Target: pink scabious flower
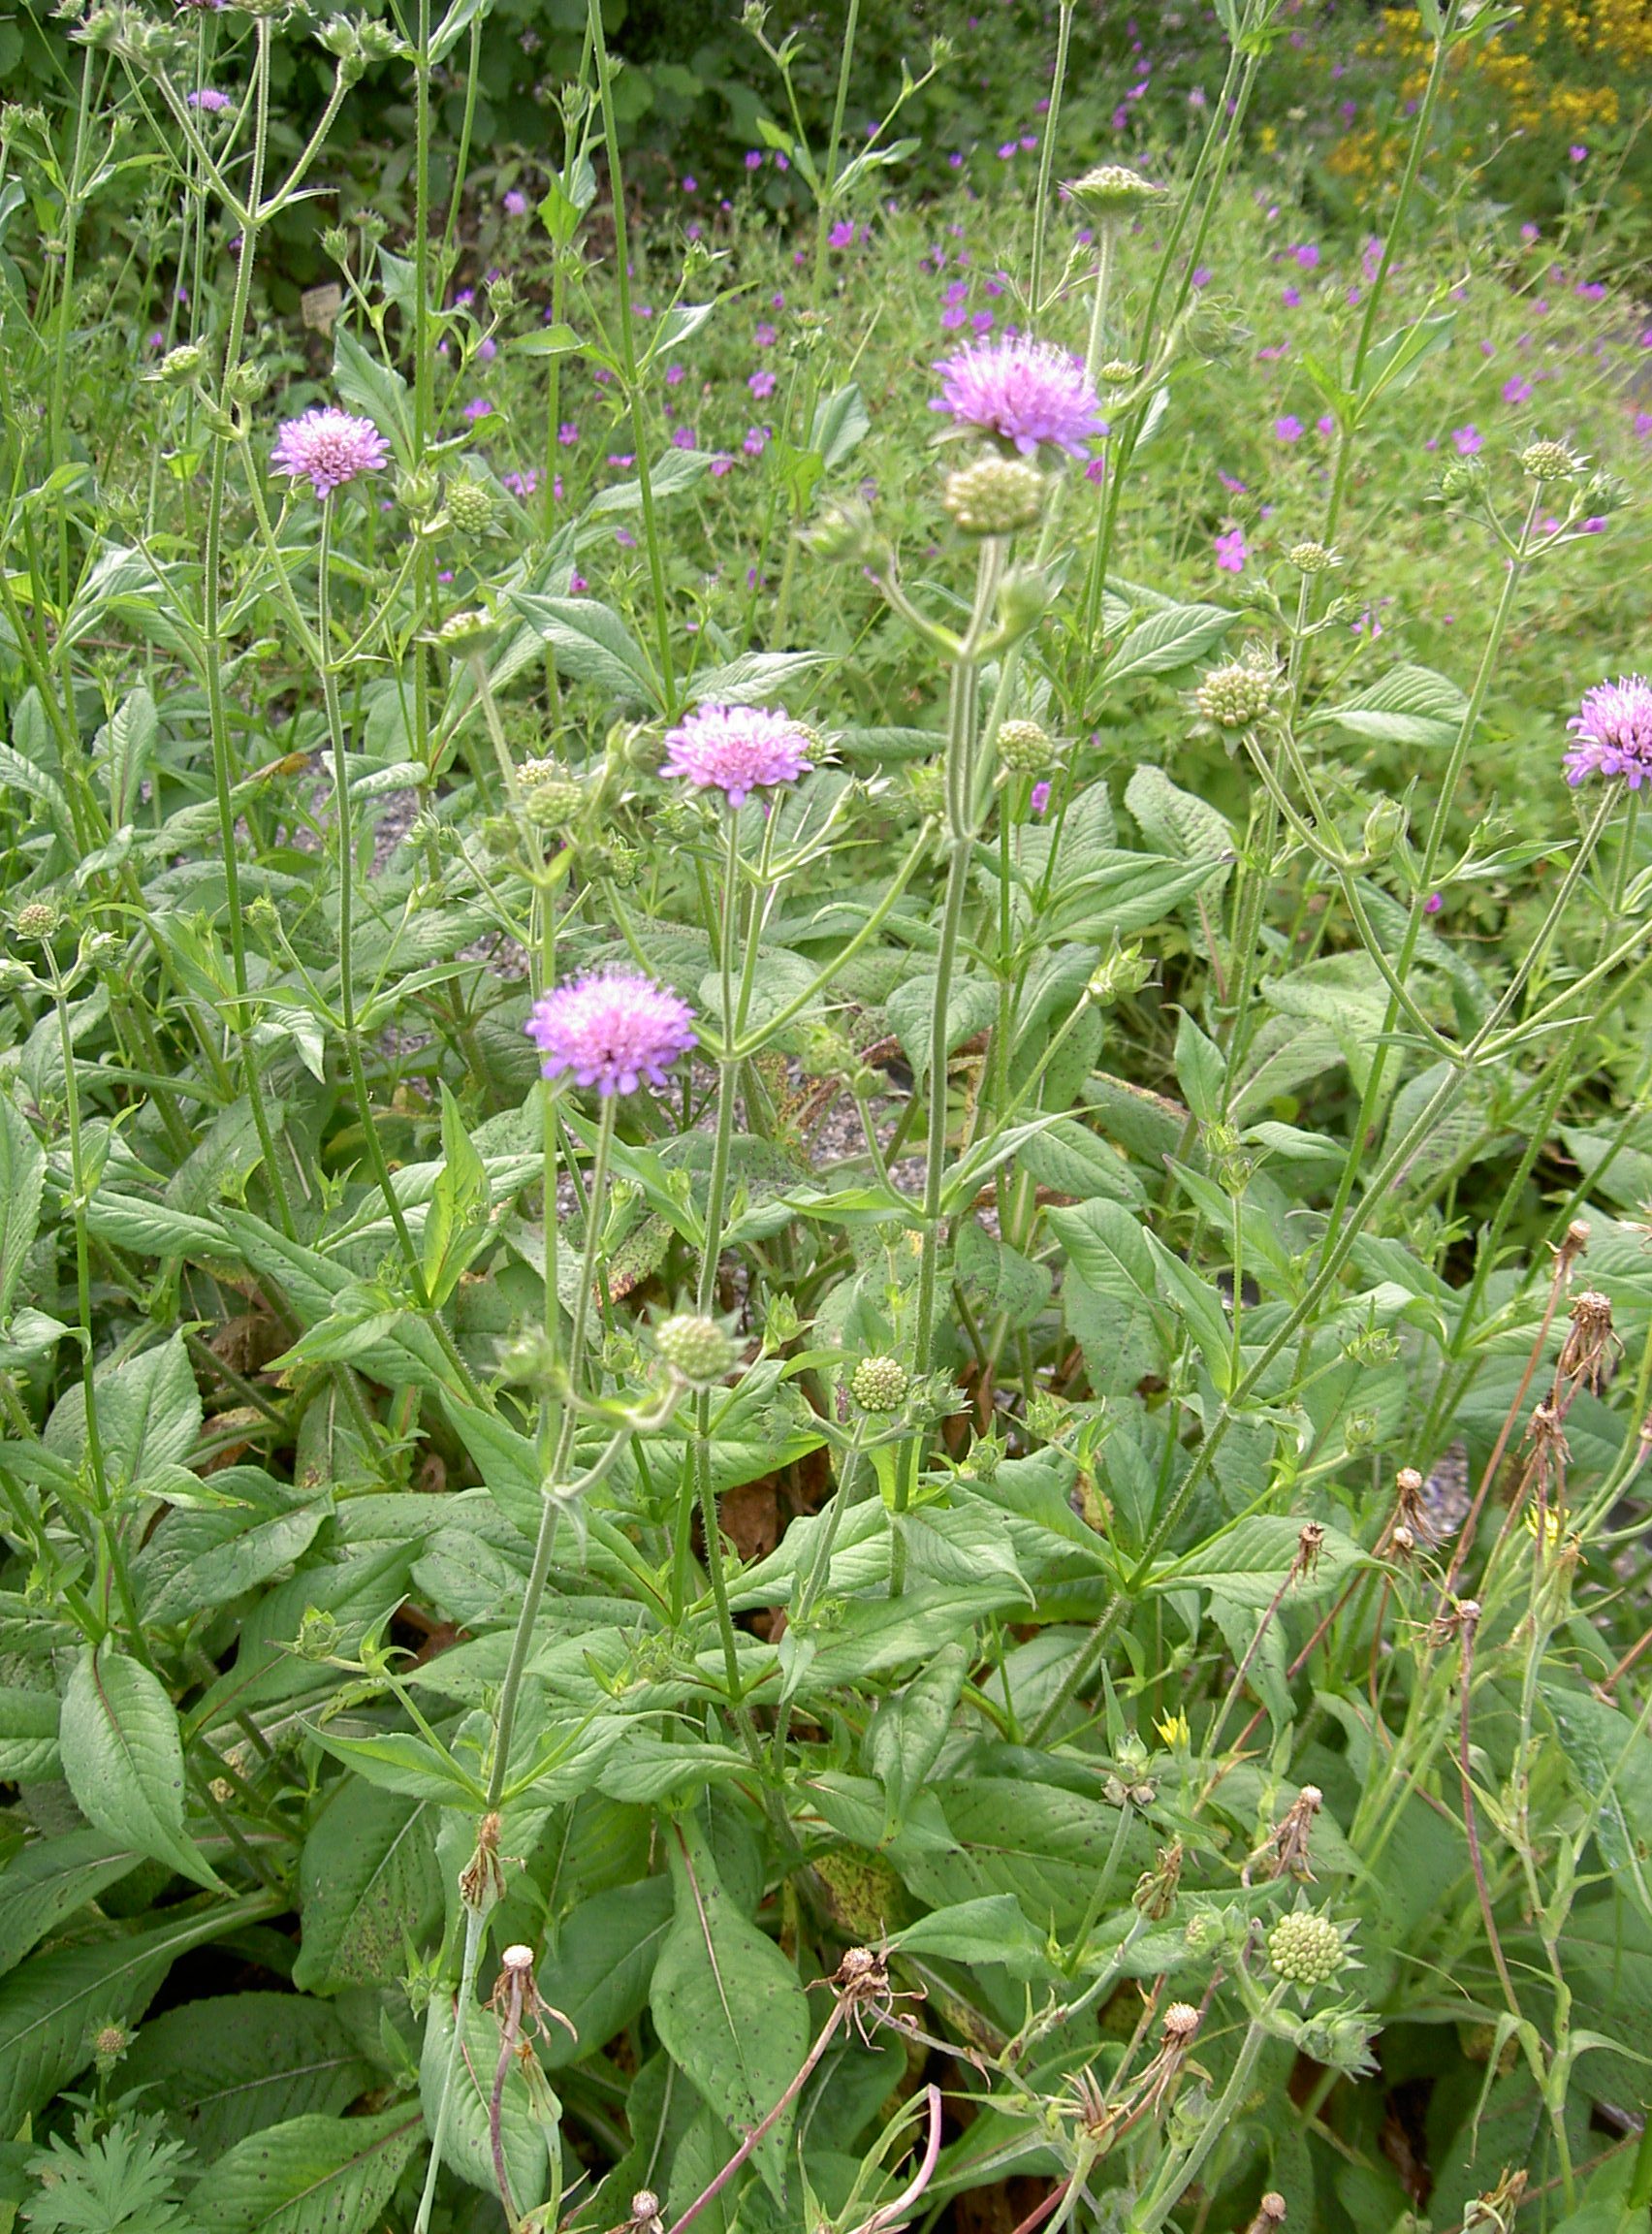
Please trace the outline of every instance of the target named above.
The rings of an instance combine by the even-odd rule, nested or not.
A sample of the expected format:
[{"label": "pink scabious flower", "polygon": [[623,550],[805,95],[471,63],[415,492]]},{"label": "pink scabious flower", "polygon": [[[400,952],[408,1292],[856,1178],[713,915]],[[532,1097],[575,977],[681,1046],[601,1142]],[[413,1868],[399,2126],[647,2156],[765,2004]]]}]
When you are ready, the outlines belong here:
[{"label": "pink scabious flower", "polygon": [[781,709],[710,705],[693,710],[664,739],[669,752],[659,771],[662,776],[683,778],[699,788],[721,788],[732,808],[740,808],[753,788],[793,782],[813,765],[806,755],[811,740],[808,732]]},{"label": "pink scabious flower", "polygon": [[231,107],[230,98],[220,90],[210,87],[203,87],[191,91],[186,97],[187,105],[205,112],[214,114],[223,112]]},{"label": "pink scabious flower", "polygon": [[527,207],[526,195],[520,190],[514,188],[507,191],[502,198],[502,207],[507,216],[520,217],[526,214]]},{"label": "pink scabious flower", "polygon": [[1636,675],[1598,685],[1584,694],[1578,714],[1567,723],[1576,739],[1564,757],[1568,782],[1574,787],[1591,775],[1622,779],[1629,788],[1638,790],[1643,781],[1652,781],[1652,683]]},{"label": "pink scabious flower", "polygon": [[318,407],[281,425],[271,456],[271,466],[296,481],[308,477],[317,498],[326,498],[330,493],[367,472],[382,468],[388,462],[388,445],[372,422],[333,407]]},{"label": "pink scabious flower", "polygon": [[1045,443],[1074,457],[1084,457],[1089,439],[1100,431],[1100,403],[1080,360],[1052,345],[1018,335],[984,344],[969,344],[933,367],[943,376],[943,393],[930,407],[949,414],[956,425],[974,427],[1010,444],[1023,456],[1032,456]]},{"label": "pink scabious flower", "polygon": [[543,1075],[550,1080],[568,1070],[580,1087],[595,1087],[603,1098],[635,1091],[644,1080],[656,1087],[666,1086],[666,1066],[698,1043],[687,1004],[640,973],[609,975],[592,974],[556,987],[536,1001],[524,1030],[541,1050]]}]

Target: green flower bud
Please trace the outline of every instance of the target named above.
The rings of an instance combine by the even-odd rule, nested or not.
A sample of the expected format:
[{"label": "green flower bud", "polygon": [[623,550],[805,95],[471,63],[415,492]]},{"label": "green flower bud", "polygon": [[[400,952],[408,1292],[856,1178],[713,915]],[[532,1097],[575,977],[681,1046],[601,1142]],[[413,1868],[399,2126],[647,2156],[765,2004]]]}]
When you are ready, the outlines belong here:
[{"label": "green flower bud", "polygon": [[496,523],[496,507],[492,493],[481,483],[467,479],[455,482],[447,493],[447,511],[454,527],[461,536],[479,538],[488,534]]},{"label": "green flower bud", "polygon": [[1139,991],[1151,979],[1154,966],[1144,955],[1139,941],[1126,946],[1115,946],[1092,973],[1087,985],[1088,998],[1098,1005],[1109,1005]]},{"label": "green flower bud", "polygon": [[302,1614],[294,1647],[299,1657],[313,1661],[327,1660],[336,1652],[342,1640],[343,1632],[338,1620],[330,1611],[307,1607]]},{"label": "green flower bud", "polygon": [[206,367],[207,353],[200,343],[186,343],[173,348],[163,357],[159,369],[160,380],[170,385],[183,385],[197,377]]},{"label": "green flower bud", "polygon": [[1065,196],[1087,215],[1104,218],[1131,214],[1165,191],[1126,165],[1106,164],[1094,168],[1065,186]]},{"label": "green flower bud", "polygon": [[1344,561],[1339,554],[1316,541],[1311,540],[1297,543],[1287,553],[1288,563],[1301,574],[1312,576],[1325,572],[1341,565]]},{"label": "green flower bud", "polygon": [[1037,777],[1047,774],[1057,763],[1059,756],[1055,743],[1038,722],[1026,719],[1010,719],[1000,724],[995,741],[998,756],[1003,767],[1014,773]]},{"label": "green flower bud", "polygon": [[1344,1967],[1346,1954],[1341,1931],[1330,1918],[1315,1911],[1293,1911],[1281,1917],[1267,1936],[1269,1963],[1281,1978],[1306,1992],[1328,1983]]},{"label": "green flower bud", "polygon": [[1233,661],[1209,670],[1194,691],[1194,703],[1201,718],[1216,728],[1235,731],[1250,727],[1265,718],[1272,707],[1276,680],[1272,669],[1248,661]]},{"label": "green flower bud", "polygon": [[62,920],[60,910],[53,901],[45,900],[28,903],[18,910],[14,926],[16,936],[26,941],[43,941],[54,935]]},{"label": "green flower bud", "polygon": [[1133,382],[1139,375],[1140,367],[1131,361],[1112,360],[1103,364],[1098,369],[1098,380],[1100,384],[1112,387],[1125,387]]},{"label": "green flower bud", "polygon": [[1042,513],[1045,482],[1035,467],[1019,459],[984,457],[947,476],[941,500],[949,516],[966,534],[1006,536],[1035,525]]},{"label": "green flower bud", "polygon": [[905,1401],[909,1385],[909,1374],[898,1358],[887,1355],[875,1355],[861,1358],[850,1379],[850,1393],[856,1403],[868,1413],[887,1414],[897,1411]]},{"label": "green flower bud", "polygon": [[226,385],[229,398],[233,402],[248,406],[256,404],[267,392],[270,378],[269,367],[255,360],[246,360],[236,366]]},{"label": "green flower bud", "polygon": [[1367,814],[1363,827],[1363,845],[1367,856],[1375,861],[1386,858],[1405,830],[1408,817],[1403,805],[1396,800],[1385,799],[1378,802]]},{"label": "green flower bud", "polygon": [[498,623],[491,614],[479,609],[464,609],[448,616],[437,631],[437,639],[445,649],[457,654],[467,654],[481,651],[492,641],[497,631]]},{"label": "green flower bud", "polygon": [[680,1313],[664,1321],[654,1331],[655,1348],[676,1373],[692,1388],[709,1388],[723,1381],[737,1360],[740,1350],[715,1319],[691,1313]]},{"label": "green flower bud", "polygon": [[810,550],[829,563],[871,564],[879,557],[882,548],[869,505],[857,498],[832,503],[802,533],[802,539]]},{"label": "green flower bud", "polygon": [[1528,445],[1519,455],[1521,471],[1528,477],[1540,483],[1577,477],[1586,462],[1565,443],[1551,440],[1539,440]]}]

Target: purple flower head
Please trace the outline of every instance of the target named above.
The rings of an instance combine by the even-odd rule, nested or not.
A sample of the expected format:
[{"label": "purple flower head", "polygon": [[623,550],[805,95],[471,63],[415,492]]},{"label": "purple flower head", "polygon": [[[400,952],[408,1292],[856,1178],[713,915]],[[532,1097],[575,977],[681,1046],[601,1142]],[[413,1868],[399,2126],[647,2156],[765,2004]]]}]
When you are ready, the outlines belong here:
[{"label": "purple flower head", "polygon": [[473,424],[492,413],[493,407],[491,401],[485,398],[477,397],[466,402],[462,409],[461,416],[467,422]]},{"label": "purple flower head", "polygon": [[763,159],[762,152],[756,149],[748,149],[746,153],[744,159],[745,167],[749,171],[755,171],[761,168]]},{"label": "purple flower head", "polygon": [[1533,393],[1532,380],[1516,374],[1510,376],[1504,385],[1502,392],[1504,400],[1511,404],[1525,402]]},{"label": "purple flower head", "polygon": [[828,245],[834,248],[842,248],[853,245],[857,236],[857,227],[852,220],[842,220],[830,229],[827,236]]},{"label": "purple flower head", "polygon": [[753,398],[759,401],[765,400],[774,393],[777,383],[777,374],[767,367],[762,367],[748,375],[747,385]]},{"label": "purple flower head", "polygon": [[1317,243],[1303,243],[1293,250],[1294,259],[1300,268],[1311,271],[1317,268],[1320,260],[1320,252]]},{"label": "purple flower head", "polygon": [[1236,527],[1227,532],[1217,536],[1214,544],[1217,565],[1220,570],[1237,573],[1244,571],[1248,551],[1242,528]]},{"label": "purple flower head", "polygon": [[210,87],[204,87],[192,91],[186,96],[188,106],[211,114],[221,113],[231,107],[230,98],[220,90]]},{"label": "purple flower head", "polygon": [[1643,781],[1652,780],[1652,683],[1637,675],[1597,685],[1583,695],[1578,714],[1567,723],[1576,739],[1567,752],[1564,763],[1569,783],[1575,786],[1592,774],[1622,779],[1631,789],[1638,789]]},{"label": "purple flower head", "polygon": [[271,456],[271,465],[295,481],[307,477],[318,499],[368,471],[380,469],[388,463],[388,445],[372,422],[332,407],[318,407],[281,425]]},{"label": "purple flower head", "polygon": [[1051,794],[1051,782],[1046,780],[1041,780],[1033,784],[1030,799],[1030,811],[1033,816],[1041,816],[1047,808]]},{"label": "purple flower head", "polygon": [[975,428],[1012,445],[1024,456],[1032,456],[1043,442],[1075,457],[1084,457],[1087,441],[1099,431],[1100,404],[1080,361],[1055,346],[1019,336],[983,344],[970,344],[934,367],[943,378],[942,394],[930,407],[949,414],[957,426]]},{"label": "purple flower head", "polygon": [[658,773],[663,777],[680,777],[699,788],[721,788],[731,808],[740,808],[752,789],[792,782],[813,766],[806,753],[812,741],[808,731],[781,709],[713,705],[694,709],[665,738],[668,753]]},{"label": "purple flower head", "polygon": [[1471,424],[1452,431],[1451,438],[1459,456],[1473,456],[1482,448],[1482,437],[1476,427]]},{"label": "purple flower head", "polygon": [[1439,913],[1444,906],[1444,896],[1439,890],[1429,893],[1423,904],[1423,911],[1430,915]]},{"label": "purple flower head", "polygon": [[1293,444],[1301,438],[1304,431],[1302,420],[1293,414],[1287,414],[1275,420],[1273,432],[1277,440],[1285,444]]},{"label": "purple flower head", "polygon": [[1285,306],[1293,308],[1300,305],[1302,298],[1299,290],[1293,286],[1287,286],[1282,292],[1282,302]]},{"label": "purple flower head", "polygon": [[570,1070],[579,1087],[595,1086],[602,1097],[633,1092],[644,1079],[657,1088],[666,1085],[665,1067],[697,1044],[690,1007],[681,999],[642,974],[589,975],[556,988],[535,1002],[524,1030],[541,1051],[543,1075],[549,1079]]},{"label": "purple flower head", "polygon": [[502,198],[502,207],[507,216],[518,217],[525,215],[527,208],[526,195],[519,189],[514,188],[507,191]]}]

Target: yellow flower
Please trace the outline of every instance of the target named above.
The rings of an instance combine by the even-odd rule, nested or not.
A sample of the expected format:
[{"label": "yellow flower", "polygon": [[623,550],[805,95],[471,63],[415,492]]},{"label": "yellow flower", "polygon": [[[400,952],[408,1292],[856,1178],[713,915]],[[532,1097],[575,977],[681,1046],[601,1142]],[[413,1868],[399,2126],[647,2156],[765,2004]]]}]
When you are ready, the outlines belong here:
[{"label": "yellow flower", "polygon": [[1173,1713],[1155,1722],[1155,1727],[1165,1746],[1173,1748],[1191,1748],[1191,1729],[1185,1709],[1178,1709]]}]

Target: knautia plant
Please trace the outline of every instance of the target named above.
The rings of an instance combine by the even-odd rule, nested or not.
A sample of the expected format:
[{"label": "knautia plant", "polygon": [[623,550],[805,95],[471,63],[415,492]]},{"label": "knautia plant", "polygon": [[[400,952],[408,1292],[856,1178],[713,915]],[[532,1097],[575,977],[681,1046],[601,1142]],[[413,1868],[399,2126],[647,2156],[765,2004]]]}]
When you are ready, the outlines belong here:
[{"label": "knautia plant", "polygon": [[[359,19],[87,0],[63,110],[0,113],[4,1017],[0,1038],[0,2210],[29,2228],[270,2234],[895,2234],[896,2228],[1629,2234],[1652,2202],[1644,2043],[1652,1998],[1652,1634],[1643,1536],[1652,1419],[1645,680],[1630,303],[1563,288],[1442,163],[1449,87],[1493,12],[1441,0],[1378,230],[1321,239],[1309,197],[1247,168],[1246,114],[1296,16],[1278,0],[1221,0],[1225,57],[1180,145],[1099,144],[1070,126],[1068,0],[992,193],[904,194],[899,119],[946,84],[944,42],[867,129],[849,7],[823,136],[809,133],[804,35],[747,14],[776,88],[738,199],[624,176],[625,89],[595,0],[537,150],[488,148],[486,5]],[[330,134],[369,66],[405,74],[408,141],[365,198]],[[784,232],[756,188],[783,165],[809,218]],[[296,56],[332,86],[316,114],[286,112]]]}]

